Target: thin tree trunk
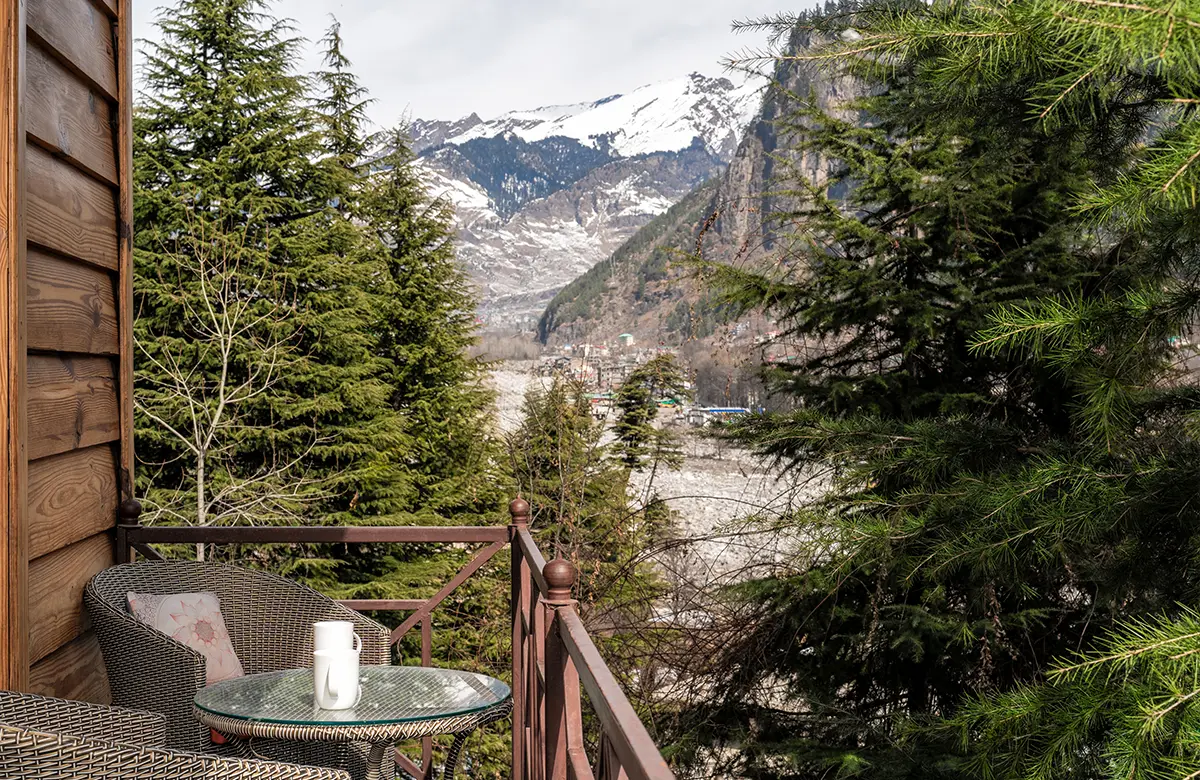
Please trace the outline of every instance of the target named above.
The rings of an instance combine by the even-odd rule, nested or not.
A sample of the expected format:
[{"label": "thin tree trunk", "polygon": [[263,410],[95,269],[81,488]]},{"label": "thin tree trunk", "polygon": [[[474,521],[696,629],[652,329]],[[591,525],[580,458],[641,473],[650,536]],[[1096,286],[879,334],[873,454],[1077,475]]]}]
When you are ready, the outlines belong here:
[{"label": "thin tree trunk", "polygon": [[[204,526],[206,522],[205,471],[205,462],[204,453],[202,452],[197,456],[196,479],[197,503],[197,517],[199,526]],[[196,543],[196,561],[205,561],[205,543]]]}]

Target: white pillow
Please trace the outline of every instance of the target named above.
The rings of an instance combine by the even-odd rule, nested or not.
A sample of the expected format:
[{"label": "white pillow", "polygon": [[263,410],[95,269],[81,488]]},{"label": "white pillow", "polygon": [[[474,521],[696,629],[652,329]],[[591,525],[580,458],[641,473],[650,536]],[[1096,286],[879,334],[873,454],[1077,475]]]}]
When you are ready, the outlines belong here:
[{"label": "white pillow", "polygon": [[136,619],[202,654],[206,660],[206,683],[210,684],[224,680],[244,676],[243,668],[233,648],[220,608],[219,599],[215,593],[189,593],[158,595],[127,592],[127,598],[130,611]]}]

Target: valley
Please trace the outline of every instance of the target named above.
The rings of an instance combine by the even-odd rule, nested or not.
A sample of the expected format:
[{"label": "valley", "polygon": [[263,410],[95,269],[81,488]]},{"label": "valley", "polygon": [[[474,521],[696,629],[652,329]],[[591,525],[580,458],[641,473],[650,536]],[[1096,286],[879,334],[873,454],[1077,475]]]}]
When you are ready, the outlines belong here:
[{"label": "valley", "polygon": [[[706,436],[707,429],[674,421],[673,414],[660,416],[660,424],[672,426],[684,439],[684,462],[678,470],[662,469],[632,473],[630,488],[631,506],[641,508],[651,500],[664,501],[674,513],[674,532],[653,555],[659,569],[675,583],[675,593],[695,593],[726,583],[765,574],[792,558],[798,540],[776,529],[764,532],[758,524],[783,516],[794,503],[810,500],[824,489],[824,481],[817,478],[799,481],[783,480],[749,453]],[[553,379],[537,372],[541,361],[508,361],[494,368],[490,383],[496,394],[497,423],[502,435],[511,436],[521,424],[524,395],[535,387],[548,388]]]}]

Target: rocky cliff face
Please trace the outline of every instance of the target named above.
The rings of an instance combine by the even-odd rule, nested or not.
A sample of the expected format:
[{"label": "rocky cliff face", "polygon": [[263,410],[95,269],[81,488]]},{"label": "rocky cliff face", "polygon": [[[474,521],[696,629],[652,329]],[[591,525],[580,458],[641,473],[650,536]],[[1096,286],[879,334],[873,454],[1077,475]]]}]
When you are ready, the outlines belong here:
[{"label": "rocky cliff face", "polygon": [[694,74],[589,103],[515,112],[485,122],[475,114],[457,121],[417,121],[412,125],[413,145],[434,194],[447,197],[457,206],[459,257],[481,290],[480,316],[488,327],[531,327],[552,296],[565,284],[596,265],[640,229],[703,182],[719,174],[738,148],[738,139],[761,103],[760,85]]},{"label": "rocky cliff face", "polygon": [[[704,257],[723,262],[757,262],[771,251],[774,239],[768,216],[788,209],[786,199],[778,195],[781,160],[804,173],[813,183],[826,179],[831,161],[790,150],[782,120],[795,111],[799,100],[812,101],[822,110],[846,114],[849,102],[863,94],[861,84],[848,77],[832,76],[801,60],[785,60],[779,66],[758,112],[748,125],[729,164],[715,182],[702,187],[680,200],[681,204],[634,235],[605,262],[568,285],[551,300],[539,321],[539,334],[543,341],[611,340],[623,332],[633,333],[641,342],[670,343],[715,337],[722,328],[722,312],[678,258],[701,247]],[[789,43],[789,52],[803,52],[813,44],[808,31],[797,30]]]}]

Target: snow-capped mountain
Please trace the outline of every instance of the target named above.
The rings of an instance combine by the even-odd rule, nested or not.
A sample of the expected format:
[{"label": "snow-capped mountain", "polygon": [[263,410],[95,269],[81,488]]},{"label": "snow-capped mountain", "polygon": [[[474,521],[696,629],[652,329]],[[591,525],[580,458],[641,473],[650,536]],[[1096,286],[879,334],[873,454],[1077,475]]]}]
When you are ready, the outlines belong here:
[{"label": "snow-capped mountain", "polygon": [[[779,122],[808,106],[853,123],[867,121],[855,104],[870,92],[870,86],[848,73],[831,74],[806,55],[822,40],[806,26],[797,26],[788,41],[788,51],[795,55],[778,61],[771,80],[781,88],[766,90],[759,111],[745,129],[739,147],[722,174],[678,200],[665,215],[644,227],[605,262],[567,285],[551,300],[539,322],[538,333],[543,342],[569,343],[581,340],[593,343],[613,342],[620,333],[631,333],[639,343],[677,343],[708,339],[710,345],[721,343],[720,353],[731,357],[744,356],[756,364],[764,354],[751,345],[755,336],[771,332],[751,317],[731,326],[686,264],[663,262],[676,251],[693,252],[698,245],[705,259],[747,267],[772,258],[779,245],[775,230],[790,230],[766,215],[794,212],[806,205],[776,179],[783,168],[802,171],[811,184],[820,185],[839,165],[837,161],[791,142]],[[830,189],[832,198],[842,197],[844,188]]]},{"label": "snow-capped mountain", "polygon": [[415,121],[412,126],[413,147],[434,195],[449,198],[457,207],[459,257],[481,290],[480,315],[490,327],[528,327],[559,288],[609,255],[618,245],[704,180],[717,174],[731,160],[743,131],[759,107],[761,85],[691,74],[592,102],[516,111],[485,121],[475,114],[455,121]]},{"label": "snow-capped mountain", "polygon": [[589,103],[543,107],[531,110],[511,112],[486,122],[475,114],[453,122],[415,122],[413,126],[415,150],[419,152],[430,145],[443,144],[460,145],[475,138],[491,138],[511,134],[529,143],[556,137],[573,139],[584,145],[620,157],[688,149],[698,137],[710,153],[727,158],[735,151],[742,132],[759,107],[761,83],[749,80],[737,86],[727,78],[709,78],[695,72],[687,76],[643,86],[628,93],[611,96]]}]

